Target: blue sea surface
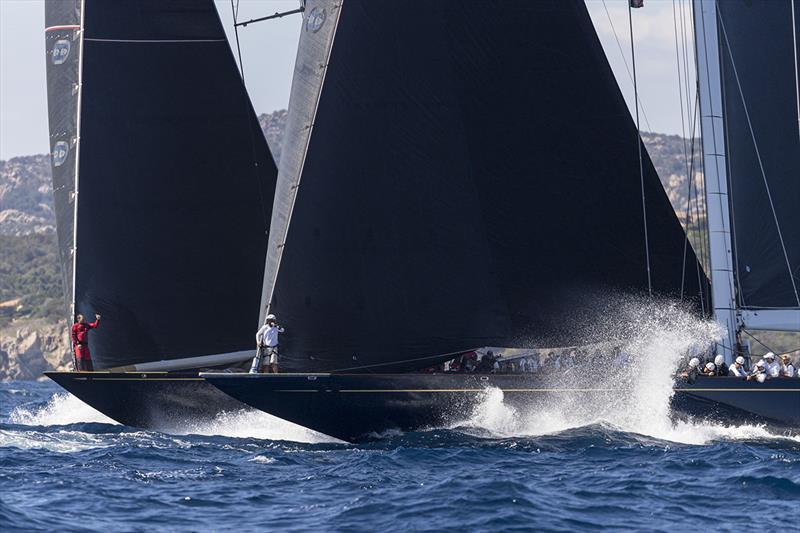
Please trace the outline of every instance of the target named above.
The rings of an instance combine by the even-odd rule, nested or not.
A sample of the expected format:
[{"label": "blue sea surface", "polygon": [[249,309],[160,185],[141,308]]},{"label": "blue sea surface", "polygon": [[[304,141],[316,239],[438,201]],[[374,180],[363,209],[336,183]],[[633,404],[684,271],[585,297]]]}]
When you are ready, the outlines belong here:
[{"label": "blue sea surface", "polygon": [[394,435],[361,446],[337,443],[273,419],[266,431],[261,413],[242,414],[189,434],[171,435],[117,425],[49,382],[15,382],[0,384],[0,531],[221,531],[232,530],[329,531],[567,531],[601,529],[662,531],[711,530],[796,531],[800,518],[800,439],[774,436],[760,428],[732,429],[689,427],[656,438],[602,422],[540,434],[507,435],[475,425]]}]

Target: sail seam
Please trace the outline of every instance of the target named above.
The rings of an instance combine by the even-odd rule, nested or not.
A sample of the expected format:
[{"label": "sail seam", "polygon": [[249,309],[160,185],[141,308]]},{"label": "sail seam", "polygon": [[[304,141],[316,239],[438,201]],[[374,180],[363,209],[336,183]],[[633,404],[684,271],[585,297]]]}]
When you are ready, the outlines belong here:
[{"label": "sail seam", "polygon": [[761,174],[769,202],[788,272],[790,281],[792,285],[796,301],[800,306],[800,295],[797,288],[780,226],[762,160],[746,102],[741,85],[724,23],[720,13],[719,20],[731,64],[747,122],[749,130],[758,161]]},{"label": "sail seam", "polygon": [[276,263],[274,274],[269,289],[269,295],[266,301],[266,308],[268,314],[272,303],[275,286],[280,269],[281,264],[293,212],[296,202],[299,187],[307,157],[314,125],[320,102],[328,69],[344,1],[342,0],[334,5],[337,9],[336,16],[325,60],[322,77],[314,106],[314,111],[310,122],[307,127],[309,130],[305,143],[301,165],[296,179],[291,188],[294,192],[287,216],[283,235],[278,244],[279,251]]}]

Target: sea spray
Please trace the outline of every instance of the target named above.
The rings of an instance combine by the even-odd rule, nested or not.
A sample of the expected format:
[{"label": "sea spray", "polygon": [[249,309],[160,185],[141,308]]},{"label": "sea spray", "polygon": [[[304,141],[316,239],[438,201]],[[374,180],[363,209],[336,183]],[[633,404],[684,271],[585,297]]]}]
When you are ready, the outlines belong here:
[{"label": "sea spray", "polygon": [[[701,422],[673,422],[670,411],[673,379],[679,363],[688,356],[705,352],[711,344],[720,338],[721,330],[715,322],[699,318],[684,305],[672,301],[629,298],[616,307],[615,312],[584,329],[591,332],[594,339],[600,334],[613,341],[614,349],[604,352],[585,364],[552,376],[547,386],[560,392],[543,396],[544,400],[516,408],[510,407],[499,388],[488,390],[466,424],[459,424],[470,432],[493,437],[525,437],[556,433],[572,428],[599,425],[659,439],[690,444],[701,444],[720,439],[748,439],[773,437],[765,429],[755,426],[729,427]],[[625,354],[623,359],[617,359],[619,353]]]},{"label": "sea spray", "polygon": [[267,440],[282,440],[306,443],[341,442],[336,439],[260,411],[249,409],[242,409],[235,411],[219,413],[213,421],[198,423],[187,422],[183,425],[178,427],[175,432],[183,434],[215,435],[238,438],[253,438]]},{"label": "sea spray", "polygon": [[34,407],[30,406],[17,406],[9,415],[10,422],[21,425],[38,426],[50,426],[86,423],[94,423],[117,424],[116,422],[69,393],[55,393],[45,404]]}]

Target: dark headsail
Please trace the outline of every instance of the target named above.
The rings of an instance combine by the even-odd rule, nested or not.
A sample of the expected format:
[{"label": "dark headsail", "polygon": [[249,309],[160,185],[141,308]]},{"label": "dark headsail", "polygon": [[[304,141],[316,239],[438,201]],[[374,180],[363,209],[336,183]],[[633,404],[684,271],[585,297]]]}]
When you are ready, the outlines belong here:
[{"label": "dark headsail", "polygon": [[[577,334],[572,325],[589,320],[605,298],[624,292],[648,291],[636,130],[582,1],[507,1],[501,6],[482,1],[345,2],[308,1],[295,72],[267,266],[267,298],[287,330],[282,341],[284,370],[316,370],[372,367],[401,369],[424,365],[422,358],[488,345],[516,346],[569,341]],[[644,173],[653,284],[656,293],[678,295],[681,288],[684,235],[645,151]],[[696,276],[687,275],[687,294],[699,293]],[[689,251],[687,272],[695,272],[697,258]]]},{"label": "dark headsail", "polygon": [[[58,165],[60,153],[54,143],[54,187],[62,247],[71,247],[70,234],[75,230],[74,299],[77,313],[103,313],[103,325],[90,336],[95,367],[106,368],[146,362],[241,352],[228,358],[247,358],[260,310],[256,287],[261,287],[268,229],[277,171],[257,122],[212,0],[84,0],[82,38],[72,29],[72,52],[82,40],[83,61],[68,55],[69,64],[57,65],[51,58],[62,57],[61,34],[48,30],[48,80],[52,142],[79,139],[78,176],[59,169],[75,162]],[[46,3],[48,27],[77,24],[78,1]],[[66,272],[73,266],[67,248],[62,248]],[[55,70],[66,65],[71,69],[66,73]],[[67,222],[75,215],[75,229]],[[80,86],[75,76],[80,69]]]},{"label": "dark headsail", "polygon": [[60,261],[66,308],[71,307],[73,284],[74,208],[77,137],[78,80],[80,47],[81,0],[55,0],[47,3],[45,13],[45,25],[48,101],[52,176]]},{"label": "dark headsail", "polygon": [[793,11],[791,1],[730,1],[718,2],[720,51],[731,207],[733,249],[736,273],[738,306],[745,309],[800,309],[800,141],[798,127],[798,83],[796,65],[795,30],[800,28],[800,6],[797,2]]}]

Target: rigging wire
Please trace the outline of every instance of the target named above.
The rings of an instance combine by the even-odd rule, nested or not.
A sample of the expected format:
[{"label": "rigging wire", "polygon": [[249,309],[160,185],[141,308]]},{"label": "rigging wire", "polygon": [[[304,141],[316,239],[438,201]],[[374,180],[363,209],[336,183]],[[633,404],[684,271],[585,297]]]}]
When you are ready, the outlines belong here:
[{"label": "rigging wire", "polygon": [[[247,123],[250,141],[253,166],[253,175],[257,185],[259,196],[261,210],[262,221],[265,233],[269,234],[270,222],[267,215],[267,210],[263,188],[263,181],[259,175],[258,162],[255,135],[252,124],[250,119],[253,112],[247,91],[244,74],[244,68],[242,58],[238,33],[237,22],[239,6],[239,0],[236,0],[234,7],[234,0],[231,0],[231,5],[233,20],[234,31],[242,83],[244,94],[244,105],[245,109],[244,116]],[[256,117],[256,123],[261,134],[260,123]]]},{"label": "rigging wire", "polygon": [[800,295],[797,288],[782,233],[764,168],[763,163],[746,102],[736,66],[732,53],[725,26],[721,16],[718,11],[718,18],[732,67],[738,90],[745,113],[745,115],[761,173],[779,239],[796,301],[800,307]]},{"label": "rigging wire", "polygon": [[234,0],[231,0],[231,6],[233,18],[233,25],[236,43],[237,53],[241,76],[244,84],[245,78],[240,46],[240,43],[238,31],[238,26],[237,22],[238,18],[239,0],[235,0],[235,8],[234,5]]},{"label": "rigging wire", "polygon": [[628,5],[628,15],[631,43],[631,48],[632,66],[634,87],[636,127],[636,140],[638,152],[642,204],[645,249],[648,289],[648,293],[652,298],[652,287],[649,243],[647,221],[647,216],[642,149],[642,141],[640,131],[639,110],[638,89],[636,71],[634,37],[632,19],[632,7],[630,3]]},{"label": "rigging wire", "polygon": [[682,140],[684,156],[684,162],[686,169],[686,178],[688,185],[687,200],[687,204],[684,230],[686,234],[683,253],[681,281],[680,300],[682,301],[684,296],[685,284],[686,263],[688,248],[690,219],[690,208],[692,184],[689,173],[689,164],[687,152],[687,143],[684,116],[683,95],[680,53],[678,43],[678,35],[675,4],[675,0],[672,1],[673,20],[673,27],[675,40],[676,64],[678,79],[679,101],[680,105],[681,121]]},{"label": "rigging wire", "polygon": [[[625,54],[611,17],[606,5],[605,0],[601,0],[614,36],[627,73],[632,83],[634,83],[634,79],[629,68]],[[646,114],[644,103],[642,101],[639,105],[641,108],[642,115],[649,131],[653,131]]]},{"label": "rigging wire", "polygon": [[744,329],[740,330],[756,341],[756,342],[769,351],[774,353],[777,357],[786,354],[790,354],[796,351],[800,351],[800,345],[796,348],[786,351],[778,353],[773,349],[757,338],[748,331]]}]

